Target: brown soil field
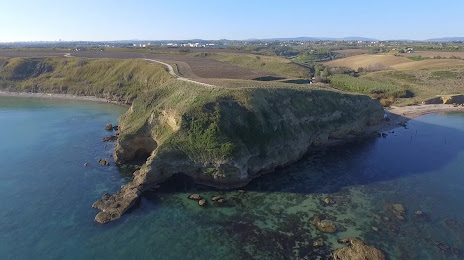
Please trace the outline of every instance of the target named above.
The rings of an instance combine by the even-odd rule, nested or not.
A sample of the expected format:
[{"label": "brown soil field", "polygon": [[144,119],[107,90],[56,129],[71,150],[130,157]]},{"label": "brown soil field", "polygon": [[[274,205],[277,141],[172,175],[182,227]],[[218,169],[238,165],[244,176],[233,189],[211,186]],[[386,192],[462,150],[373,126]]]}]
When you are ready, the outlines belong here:
[{"label": "brown soil field", "polygon": [[452,56],[454,56],[459,57],[464,59],[464,52],[449,52],[431,51],[417,51],[413,53],[400,54],[403,55],[401,56],[408,57],[419,56],[432,58],[436,56],[440,56],[444,58],[449,58]]},{"label": "brown soil field", "polygon": [[[224,62],[201,58],[183,55],[165,54],[158,54],[131,52],[107,51],[101,52],[97,51],[84,51],[80,52],[72,52],[71,55],[75,57],[90,58],[106,58],[129,59],[133,59],[142,58],[160,60],[176,66],[178,71],[182,76],[193,79],[208,78],[241,79],[249,80],[255,78],[269,76],[275,74],[267,71],[245,68],[241,67]],[[41,51],[26,51],[0,50],[0,57],[28,57],[63,56],[65,52]]]}]

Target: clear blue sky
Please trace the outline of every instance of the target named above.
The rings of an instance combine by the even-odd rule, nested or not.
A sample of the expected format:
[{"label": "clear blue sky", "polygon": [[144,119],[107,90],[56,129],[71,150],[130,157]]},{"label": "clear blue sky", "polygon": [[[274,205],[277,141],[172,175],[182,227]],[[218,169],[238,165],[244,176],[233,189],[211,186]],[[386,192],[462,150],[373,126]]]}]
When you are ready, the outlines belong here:
[{"label": "clear blue sky", "polygon": [[452,36],[464,36],[464,0],[422,1],[415,0],[405,1],[346,0],[334,1],[305,1],[277,0],[258,1],[182,0],[149,1],[131,0],[122,1],[96,0],[0,0],[0,42],[14,41],[61,40],[114,40],[137,39],[150,40],[199,38],[204,39],[239,39],[310,36],[317,37],[336,37],[361,36],[382,39],[423,39]]}]

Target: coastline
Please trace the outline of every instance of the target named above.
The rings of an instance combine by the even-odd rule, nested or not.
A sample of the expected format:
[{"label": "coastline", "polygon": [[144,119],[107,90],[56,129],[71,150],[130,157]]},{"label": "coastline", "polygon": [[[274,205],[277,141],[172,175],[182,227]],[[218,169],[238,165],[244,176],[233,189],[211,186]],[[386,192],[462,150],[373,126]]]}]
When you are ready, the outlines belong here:
[{"label": "coastline", "polygon": [[90,101],[95,102],[110,103],[114,104],[127,106],[128,105],[117,102],[108,100],[104,98],[100,98],[93,96],[79,96],[67,94],[47,93],[38,93],[20,92],[16,92],[0,91],[0,97],[26,97],[39,98],[56,99],[69,100]]},{"label": "coastline", "polygon": [[411,119],[428,114],[437,113],[460,112],[464,112],[464,106],[462,105],[455,106],[450,104],[426,104],[422,105],[418,105],[401,107],[392,107],[387,110],[390,115],[394,115],[403,117],[409,119]]},{"label": "coastline", "polygon": [[397,107],[385,108],[386,117],[384,117],[389,119],[381,121],[379,124],[367,127],[364,132],[367,134],[372,133],[379,133],[389,131],[394,128],[404,126],[409,120],[425,115],[429,114],[442,113],[448,113],[453,112],[464,113],[464,106],[460,105],[456,107],[452,105],[446,104],[425,104],[421,105],[417,105],[401,107]]}]

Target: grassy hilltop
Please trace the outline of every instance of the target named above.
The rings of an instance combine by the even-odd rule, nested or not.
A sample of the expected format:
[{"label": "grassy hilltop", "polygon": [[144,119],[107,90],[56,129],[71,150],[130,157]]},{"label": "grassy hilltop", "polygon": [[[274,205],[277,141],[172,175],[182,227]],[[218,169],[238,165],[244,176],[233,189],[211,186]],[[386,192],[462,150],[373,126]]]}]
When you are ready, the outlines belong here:
[{"label": "grassy hilltop", "polygon": [[173,80],[172,76],[167,73],[163,67],[149,64],[146,61],[136,60],[101,59],[95,60],[72,58],[67,59],[51,57],[44,58],[22,58],[0,59],[0,89],[9,91],[22,92],[32,92],[57,93],[77,95],[96,96],[124,103],[130,103],[136,98],[138,94]]}]

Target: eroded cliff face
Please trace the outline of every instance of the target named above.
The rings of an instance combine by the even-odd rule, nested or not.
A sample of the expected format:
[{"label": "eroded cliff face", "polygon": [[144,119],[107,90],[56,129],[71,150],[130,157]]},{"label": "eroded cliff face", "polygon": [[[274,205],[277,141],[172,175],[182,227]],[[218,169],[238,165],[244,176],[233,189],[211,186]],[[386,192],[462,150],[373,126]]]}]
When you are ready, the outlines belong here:
[{"label": "eroded cliff face", "polygon": [[[257,88],[228,91],[210,96],[199,93],[181,106],[173,104],[171,98],[160,99],[150,106],[136,100],[133,106],[121,120],[120,139],[115,150],[115,163],[122,163],[132,160],[139,149],[151,154],[142,168],[134,174],[134,180],[115,195],[103,197],[99,204],[107,206],[96,208],[105,209],[96,217],[97,221],[104,223],[120,217],[121,207],[114,207],[115,203],[131,205],[127,200],[134,200],[144,191],[157,185],[177,173],[183,173],[192,177],[196,182],[220,188],[230,188],[243,186],[252,179],[262,174],[297,161],[314,146],[322,146],[332,141],[361,133],[366,126],[376,124],[382,120],[384,112],[379,102],[366,96],[337,93],[332,91],[283,88],[270,89]],[[139,128],[131,125],[140,107],[146,108],[146,113],[143,122],[138,122]]]}]

